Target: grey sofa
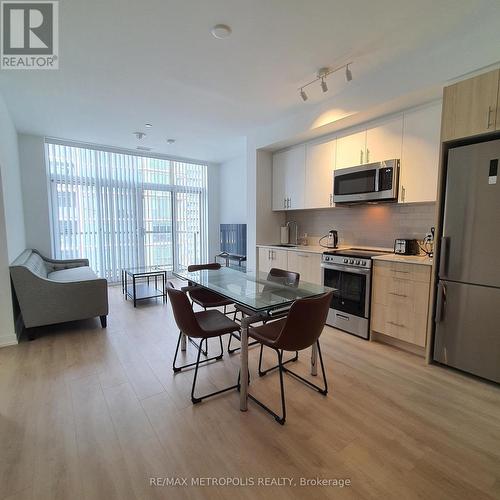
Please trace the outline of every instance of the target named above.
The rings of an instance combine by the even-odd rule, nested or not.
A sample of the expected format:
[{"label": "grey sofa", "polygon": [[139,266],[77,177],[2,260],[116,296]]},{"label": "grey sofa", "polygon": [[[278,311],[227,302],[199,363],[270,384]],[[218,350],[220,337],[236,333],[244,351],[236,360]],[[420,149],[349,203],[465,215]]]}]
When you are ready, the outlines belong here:
[{"label": "grey sofa", "polygon": [[108,310],[107,280],[98,278],[90,267],[87,259],[69,260],[55,260],[44,257],[36,250],[29,249],[23,252],[10,266],[11,277],[25,327],[28,328],[100,316],[101,326],[105,329]]}]

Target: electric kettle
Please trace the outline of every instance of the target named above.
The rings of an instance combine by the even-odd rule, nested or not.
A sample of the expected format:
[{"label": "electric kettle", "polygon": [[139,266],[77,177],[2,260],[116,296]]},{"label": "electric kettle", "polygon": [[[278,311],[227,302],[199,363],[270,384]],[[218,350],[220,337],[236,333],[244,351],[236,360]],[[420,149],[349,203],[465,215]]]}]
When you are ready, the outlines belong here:
[{"label": "electric kettle", "polygon": [[[334,249],[338,247],[338,231],[334,230],[330,230],[328,234],[320,238],[319,242],[321,246],[331,249]],[[327,239],[327,243],[326,245],[322,244],[323,239]]]}]

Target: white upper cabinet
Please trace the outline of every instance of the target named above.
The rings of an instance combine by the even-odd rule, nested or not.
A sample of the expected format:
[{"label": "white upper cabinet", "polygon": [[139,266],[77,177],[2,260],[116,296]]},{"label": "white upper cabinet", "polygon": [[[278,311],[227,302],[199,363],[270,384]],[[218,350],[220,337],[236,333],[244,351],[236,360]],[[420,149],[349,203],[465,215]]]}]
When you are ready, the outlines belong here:
[{"label": "white upper cabinet", "polygon": [[350,167],[366,163],[366,131],[361,132],[337,138],[336,157],[336,169]]},{"label": "white upper cabinet", "polygon": [[404,118],[404,131],[400,178],[400,190],[399,201],[408,203],[415,202],[431,202],[436,201],[437,195],[438,167],[439,159],[441,115],[442,103],[439,103],[405,113]]},{"label": "white upper cabinet", "polygon": [[384,122],[377,126],[367,130],[366,139],[366,150],[364,163],[370,163],[379,162],[391,159],[400,159],[402,151],[403,125],[403,115],[397,117]]},{"label": "white upper cabinet", "polygon": [[273,210],[298,209],[304,208],[304,202],[305,192],[304,188],[305,180],[305,170],[306,146],[303,144],[287,150],[273,154],[273,184],[272,188],[273,196],[272,204]]},{"label": "white upper cabinet", "polygon": [[286,175],[287,151],[274,153],[272,164],[272,210],[284,210],[286,207]]},{"label": "white upper cabinet", "polygon": [[307,143],[306,148],[305,192],[304,208],[325,208],[333,206],[333,174],[335,167],[336,139],[326,141]]},{"label": "white upper cabinet", "polygon": [[436,201],[440,140],[441,102],[423,107],[411,110],[380,122],[371,128],[335,139],[322,139],[299,145],[273,155],[273,210],[278,210],[326,208],[333,206],[333,170],[392,159],[400,159],[399,203],[429,202]]}]

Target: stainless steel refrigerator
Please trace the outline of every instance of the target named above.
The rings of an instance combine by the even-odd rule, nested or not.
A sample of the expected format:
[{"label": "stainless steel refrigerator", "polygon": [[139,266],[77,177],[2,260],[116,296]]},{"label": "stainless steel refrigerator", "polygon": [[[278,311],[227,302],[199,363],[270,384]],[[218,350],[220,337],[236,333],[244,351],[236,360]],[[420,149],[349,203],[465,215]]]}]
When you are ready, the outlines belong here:
[{"label": "stainless steel refrigerator", "polygon": [[433,360],[500,383],[500,176],[497,181],[500,156],[500,140],[497,140],[449,149],[443,220],[436,313],[436,329]]}]

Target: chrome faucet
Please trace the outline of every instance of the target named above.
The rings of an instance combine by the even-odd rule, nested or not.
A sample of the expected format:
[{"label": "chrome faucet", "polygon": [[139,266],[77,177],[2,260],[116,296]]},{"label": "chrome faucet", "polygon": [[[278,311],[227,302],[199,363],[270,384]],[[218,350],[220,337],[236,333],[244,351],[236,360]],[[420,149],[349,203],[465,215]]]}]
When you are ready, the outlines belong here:
[{"label": "chrome faucet", "polygon": [[289,229],[290,232],[290,226],[293,224],[295,227],[295,244],[297,247],[298,243],[298,225],[296,221],[287,221],[286,225]]}]

